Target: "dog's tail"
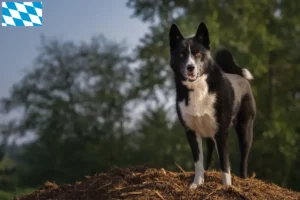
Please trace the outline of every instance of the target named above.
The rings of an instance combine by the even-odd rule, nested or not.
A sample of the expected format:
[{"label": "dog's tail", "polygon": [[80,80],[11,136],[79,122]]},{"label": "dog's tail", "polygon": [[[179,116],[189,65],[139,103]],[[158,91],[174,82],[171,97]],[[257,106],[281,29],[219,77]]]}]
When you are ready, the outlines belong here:
[{"label": "dog's tail", "polygon": [[222,68],[225,73],[237,74],[247,79],[248,80],[252,80],[253,78],[252,74],[251,73],[248,69],[244,68],[241,68],[235,61],[232,54],[228,49],[224,48],[223,48],[219,50],[218,51],[215,58],[216,63]]}]

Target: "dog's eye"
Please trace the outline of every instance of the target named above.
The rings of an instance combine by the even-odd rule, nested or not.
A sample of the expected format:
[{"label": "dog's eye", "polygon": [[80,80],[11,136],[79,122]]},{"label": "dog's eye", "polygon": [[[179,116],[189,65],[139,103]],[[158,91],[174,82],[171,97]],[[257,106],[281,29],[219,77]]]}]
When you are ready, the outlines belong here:
[{"label": "dog's eye", "polygon": [[181,52],[180,55],[180,57],[184,57],[185,53]]},{"label": "dog's eye", "polygon": [[195,55],[197,57],[201,57],[203,55],[199,52],[196,52]]}]

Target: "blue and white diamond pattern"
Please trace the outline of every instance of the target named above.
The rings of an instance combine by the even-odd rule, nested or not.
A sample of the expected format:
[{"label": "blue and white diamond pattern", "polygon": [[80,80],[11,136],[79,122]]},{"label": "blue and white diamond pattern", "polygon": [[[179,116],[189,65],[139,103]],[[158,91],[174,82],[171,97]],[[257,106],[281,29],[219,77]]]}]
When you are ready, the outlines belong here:
[{"label": "blue and white diamond pattern", "polygon": [[42,26],[42,2],[2,2],[2,26]]}]

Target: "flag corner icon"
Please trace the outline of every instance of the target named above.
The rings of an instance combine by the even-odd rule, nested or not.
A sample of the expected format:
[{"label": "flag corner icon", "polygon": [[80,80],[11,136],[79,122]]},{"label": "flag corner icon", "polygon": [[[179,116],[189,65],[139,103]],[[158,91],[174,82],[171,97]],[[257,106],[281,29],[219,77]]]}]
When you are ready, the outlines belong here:
[{"label": "flag corner icon", "polygon": [[17,2],[2,2],[1,6],[2,14],[2,18],[1,16],[2,22],[2,26],[23,26],[25,27],[30,26],[28,27],[42,26],[43,20],[43,6],[42,2],[21,2],[15,1]]}]

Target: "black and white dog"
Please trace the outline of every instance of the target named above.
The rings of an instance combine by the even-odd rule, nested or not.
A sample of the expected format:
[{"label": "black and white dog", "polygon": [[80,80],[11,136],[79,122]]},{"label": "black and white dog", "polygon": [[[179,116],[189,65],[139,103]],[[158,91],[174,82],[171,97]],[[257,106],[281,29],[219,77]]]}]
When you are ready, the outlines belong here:
[{"label": "black and white dog", "polygon": [[195,36],[187,38],[183,37],[177,26],[173,24],[169,32],[170,54],[170,65],[175,74],[176,94],[176,108],[179,119],[186,131],[188,141],[192,151],[195,168],[195,176],[190,188],[193,189],[204,182],[204,162],[202,146],[202,139],[207,137],[207,158],[206,169],[209,168],[212,162],[213,149],[216,148],[219,158],[223,185],[231,185],[231,178],[228,147],[228,136],[229,128],[233,125],[238,135],[241,155],[240,174],[243,178],[247,177],[247,164],[248,156],[252,142],[253,123],[256,111],[255,101],[253,97],[249,80],[252,79],[252,75],[247,69],[239,67],[236,63],[231,53],[226,49],[222,49],[218,51],[215,60],[211,57],[209,35],[206,25],[202,22],[199,26]]}]

